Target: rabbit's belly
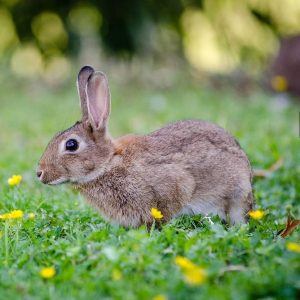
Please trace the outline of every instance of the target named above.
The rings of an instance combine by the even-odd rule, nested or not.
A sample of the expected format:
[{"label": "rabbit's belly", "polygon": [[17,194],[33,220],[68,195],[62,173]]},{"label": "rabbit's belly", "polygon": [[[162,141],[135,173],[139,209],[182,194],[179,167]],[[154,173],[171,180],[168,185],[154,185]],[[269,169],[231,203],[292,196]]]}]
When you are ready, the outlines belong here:
[{"label": "rabbit's belly", "polygon": [[105,213],[106,212],[101,211],[106,220],[118,225],[123,225],[121,226],[136,228],[144,224],[145,223],[141,221],[141,219],[140,215],[135,215],[133,214],[129,215],[117,213],[113,215]]},{"label": "rabbit's belly", "polygon": [[176,217],[182,215],[195,215],[199,214],[206,215],[211,214],[220,216],[220,218],[224,219],[226,218],[225,211],[224,207],[221,204],[219,200],[215,199],[203,199],[199,198],[197,199],[193,199],[190,203],[183,207],[181,211],[177,214],[176,213]]},{"label": "rabbit's belly", "polygon": [[140,211],[129,207],[125,206],[121,209],[118,205],[114,206],[113,201],[109,201],[105,198],[101,199],[100,197],[94,197],[88,196],[86,198],[90,204],[97,208],[104,219],[115,224],[121,225],[127,227],[131,227],[136,228],[140,226],[144,223],[143,220],[144,215],[142,215]]}]

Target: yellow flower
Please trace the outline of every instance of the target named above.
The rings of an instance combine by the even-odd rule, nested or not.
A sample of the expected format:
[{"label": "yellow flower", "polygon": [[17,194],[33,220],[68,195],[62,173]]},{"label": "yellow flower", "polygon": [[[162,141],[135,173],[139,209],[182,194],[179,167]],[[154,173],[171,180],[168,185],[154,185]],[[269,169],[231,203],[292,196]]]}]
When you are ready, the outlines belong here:
[{"label": "yellow flower", "polygon": [[20,175],[14,175],[8,179],[8,182],[9,186],[15,186],[19,185],[22,180],[22,176]]},{"label": "yellow flower", "polygon": [[273,89],[278,92],[282,92],[287,91],[288,87],[288,83],[286,78],[283,76],[279,75],[272,77],[271,84]]},{"label": "yellow flower", "polygon": [[195,267],[195,268],[190,269],[183,272],[184,274],[184,278],[187,283],[191,285],[198,285],[202,284],[206,281],[207,277],[207,275],[205,269],[199,267]]},{"label": "yellow flower", "polygon": [[250,211],[249,214],[250,217],[256,220],[258,220],[262,218],[263,218],[263,217],[265,214],[265,212],[261,210],[252,210],[254,211]]},{"label": "yellow flower", "polygon": [[175,261],[176,264],[183,269],[191,269],[197,266],[194,264],[188,259],[182,256],[176,256]]},{"label": "yellow flower", "polygon": [[300,253],[300,244],[298,243],[292,242],[288,242],[286,246],[289,251],[293,252]]},{"label": "yellow flower", "polygon": [[35,214],[31,212],[32,213],[28,213],[28,219],[34,219],[35,218]]},{"label": "yellow flower", "polygon": [[118,280],[122,279],[122,274],[120,270],[116,269],[115,268],[112,272],[112,278],[114,281],[118,281]]},{"label": "yellow flower", "polygon": [[0,215],[0,219],[5,220],[12,219],[16,219],[21,218],[25,215],[24,214],[22,210],[14,210],[10,212],[5,214]]},{"label": "yellow flower", "polygon": [[55,276],[56,272],[54,268],[52,267],[45,267],[41,269],[40,273],[39,273],[41,277],[45,279],[49,279]]},{"label": "yellow flower", "polygon": [[14,210],[10,212],[10,218],[13,219],[21,218],[25,215],[24,214],[22,210]]},{"label": "yellow flower", "polygon": [[163,214],[159,210],[155,208],[151,208],[151,214],[153,218],[157,219],[161,219],[163,218]]},{"label": "yellow flower", "polygon": [[175,259],[175,263],[181,268],[184,276],[185,281],[189,284],[193,285],[197,285],[201,284],[205,282],[207,278],[206,270],[196,265],[188,259],[184,257],[178,255]]},{"label": "yellow flower", "polygon": [[160,294],[156,295],[153,299],[154,300],[167,300],[167,297],[166,296],[162,294]]}]

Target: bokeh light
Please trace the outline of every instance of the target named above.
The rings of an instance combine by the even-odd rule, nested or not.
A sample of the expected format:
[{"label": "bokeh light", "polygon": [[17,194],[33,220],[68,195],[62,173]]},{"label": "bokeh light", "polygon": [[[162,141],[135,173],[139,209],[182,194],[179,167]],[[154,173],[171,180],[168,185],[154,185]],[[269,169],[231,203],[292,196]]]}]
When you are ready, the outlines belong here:
[{"label": "bokeh light", "polygon": [[35,45],[31,44],[26,44],[21,46],[15,50],[12,56],[11,63],[11,68],[13,72],[17,75],[21,77],[28,78],[36,78],[42,72],[43,68],[43,58],[41,53]]},{"label": "bokeh light", "polygon": [[197,68],[208,71],[224,71],[232,68],[236,65],[233,59],[225,53],[218,41],[217,36],[210,22],[204,14],[199,10],[187,9],[182,16],[182,27],[184,32],[183,41],[185,55],[188,61]]},{"label": "bokeh light", "polygon": [[70,11],[68,19],[70,24],[74,30],[75,31],[82,35],[90,35],[95,33],[98,32],[102,22],[102,17],[98,9],[94,6],[86,4],[82,5],[80,5],[75,7]]},{"label": "bokeh light", "polygon": [[51,12],[44,12],[39,15],[33,19],[32,24],[32,30],[37,40],[42,47],[47,49],[52,48],[56,48],[63,49],[67,46],[68,40],[68,36],[63,23],[59,16],[55,13]]},{"label": "bokeh light", "polygon": [[58,86],[62,84],[69,78],[71,70],[71,63],[69,59],[64,56],[60,54],[55,54],[57,55],[52,55],[45,65],[45,68],[43,73],[43,77],[47,83],[54,86]]},{"label": "bokeh light", "polygon": [[0,8],[0,55],[7,49],[11,46],[15,44],[17,44],[18,40],[15,30],[14,24],[11,15],[8,10],[4,9],[5,8]]}]

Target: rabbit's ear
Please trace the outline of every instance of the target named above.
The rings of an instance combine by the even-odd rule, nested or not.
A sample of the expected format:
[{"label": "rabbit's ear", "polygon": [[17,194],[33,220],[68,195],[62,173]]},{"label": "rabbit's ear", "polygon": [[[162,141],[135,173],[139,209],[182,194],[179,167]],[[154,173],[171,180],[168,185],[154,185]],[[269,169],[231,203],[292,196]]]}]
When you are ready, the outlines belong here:
[{"label": "rabbit's ear", "polygon": [[83,66],[79,72],[77,80],[77,87],[80,100],[80,105],[82,113],[82,121],[84,121],[88,120],[88,111],[87,104],[86,87],[88,80],[89,77],[94,73],[94,69],[92,67],[88,66]]},{"label": "rabbit's ear", "polygon": [[87,101],[88,113],[91,124],[95,129],[105,129],[107,121],[110,111],[110,94],[107,80],[105,74],[101,72],[96,72],[88,78],[88,82],[86,87]]}]

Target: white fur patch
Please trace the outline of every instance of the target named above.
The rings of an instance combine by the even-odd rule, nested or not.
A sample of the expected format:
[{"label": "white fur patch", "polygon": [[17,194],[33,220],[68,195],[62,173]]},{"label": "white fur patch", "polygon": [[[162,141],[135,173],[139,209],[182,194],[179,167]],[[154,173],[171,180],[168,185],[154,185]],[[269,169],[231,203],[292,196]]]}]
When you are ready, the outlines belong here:
[{"label": "white fur patch", "polygon": [[84,175],[76,177],[70,179],[71,182],[76,183],[86,183],[94,180],[99,177],[105,173],[105,168],[101,168],[96,170],[95,170],[86,175]]},{"label": "white fur patch", "polygon": [[56,185],[66,182],[66,179],[62,177],[60,178],[59,178],[55,180],[48,183],[50,185]]},{"label": "white fur patch", "polygon": [[210,200],[208,199],[194,199],[191,203],[187,204],[177,215],[177,216],[182,215],[198,215],[196,214],[206,215],[211,214],[218,215],[222,218],[226,218],[224,210],[217,199]]}]

